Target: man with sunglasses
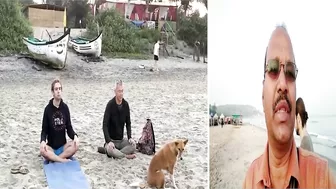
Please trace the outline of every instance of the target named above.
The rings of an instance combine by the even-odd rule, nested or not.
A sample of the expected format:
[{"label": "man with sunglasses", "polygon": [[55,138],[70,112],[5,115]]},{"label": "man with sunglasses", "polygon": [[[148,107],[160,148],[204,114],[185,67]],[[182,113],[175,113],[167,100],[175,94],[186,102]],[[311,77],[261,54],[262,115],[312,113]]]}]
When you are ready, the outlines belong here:
[{"label": "man with sunglasses", "polygon": [[264,75],[262,97],[263,106],[267,130],[268,140],[263,154],[251,163],[244,181],[243,188],[249,189],[264,188],[336,188],[333,175],[332,175],[327,161],[308,151],[296,147],[293,133],[294,131],[296,110],[296,80],[298,72],[295,62],[294,54],[291,41],[288,32],[284,26],[278,26],[273,32],[269,41],[265,56],[264,69]]},{"label": "man with sunglasses", "polygon": [[[105,110],[103,121],[103,130],[105,141],[104,147],[98,148],[98,152],[106,154],[109,157],[118,158],[118,159],[126,157],[127,159],[131,159],[135,158],[136,142],[132,139],[131,134],[131,127],[130,110],[128,102],[123,98],[123,91],[124,93],[123,83],[121,80],[117,80],[114,89],[115,95],[108,103]],[[124,138],[124,127],[126,124],[127,135],[127,139]]]}]

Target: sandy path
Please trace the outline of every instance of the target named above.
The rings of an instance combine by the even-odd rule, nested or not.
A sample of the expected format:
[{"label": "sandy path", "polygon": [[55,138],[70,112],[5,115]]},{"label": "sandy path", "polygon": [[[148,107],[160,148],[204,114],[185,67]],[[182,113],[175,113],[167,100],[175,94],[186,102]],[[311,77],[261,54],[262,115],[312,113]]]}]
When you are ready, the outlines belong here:
[{"label": "sandy path", "polygon": [[222,128],[217,126],[218,127],[210,127],[210,189],[235,188],[240,188],[242,187],[246,172],[248,168],[254,159],[258,157],[263,152],[267,137],[266,133],[255,127],[249,126],[243,126],[239,128],[236,128],[230,125],[227,125]]},{"label": "sandy path", "polygon": [[[189,139],[183,161],[179,162],[176,171],[176,181],[179,188],[208,188],[207,125],[207,65],[174,59],[163,60],[160,65],[163,70],[159,73],[153,73],[138,68],[138,64],[150,65],[151,61],[112,60],[102,63],[88,63],[81,61],[74,55],[70,54],[67,68],[62,71],[56,71],[43,68],[40,72],[33,69],[30,61],[22,59],[18,60],[14,57],[0,58],[0,95],[2,99],[0,103],[0,161],[4,162],[0,165],[0,188],[46,188],[47,184],[42,167],[42,162],[38,156],[41,122],[44,108],[51,96],[50,85],[52,79],[58,76],[63,80],[64,89],[63,96],[71,111],[72,122],[76,131],[80,137],[81,145],[77,156],[92,188],[129,188],[128,184],[138,179],[145,179],[147,169],[151,156],[137,154],[136,160],[114,160],[97,153],[97,146],[103,145],[102,118],[106,104],[112,96],[113,83],[117,78],[123,79],[125,83],[125,98],[129,103],[131,108],[132,130],[134,139],[139,139],[147,115],[151,117],[153,121],[157,144],[161,145],[166,141],[176,137],[187,138]],[[17,162],[26,163],[30,171],[28,175],[10,175],[10,168]]]}]

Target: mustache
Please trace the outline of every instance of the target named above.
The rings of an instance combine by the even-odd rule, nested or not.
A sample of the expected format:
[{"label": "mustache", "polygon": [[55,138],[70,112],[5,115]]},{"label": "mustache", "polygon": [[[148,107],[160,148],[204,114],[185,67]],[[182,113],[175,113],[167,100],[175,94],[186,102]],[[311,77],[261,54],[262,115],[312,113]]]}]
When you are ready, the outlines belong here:
[{"label": "mustache", "polygon": [[273,106],[273,110],[274,112],[277,105],[281,100],[285,100],[289,107],[289,112],[293,111],[292,110],[292,106],[286,93],[280,93],[280,94],[276,100]]}]

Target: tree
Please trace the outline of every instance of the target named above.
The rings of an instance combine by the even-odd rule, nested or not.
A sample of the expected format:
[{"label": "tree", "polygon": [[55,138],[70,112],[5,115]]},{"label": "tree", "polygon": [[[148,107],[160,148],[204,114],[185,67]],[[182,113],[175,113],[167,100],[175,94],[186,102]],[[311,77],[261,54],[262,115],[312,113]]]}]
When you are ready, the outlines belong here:
[{"label": "tree", "polygon": [[21,12],[22,7],[17,0],[1,0],[0,7],[0,26],[1,24],[0,31],[1,35],[0,36],[0,52],[5,54],[10,53],[19,53],[27,50],[26,45],[22,41],[22,37],[28,37],[32,35],[33,31],[29,22]]}]

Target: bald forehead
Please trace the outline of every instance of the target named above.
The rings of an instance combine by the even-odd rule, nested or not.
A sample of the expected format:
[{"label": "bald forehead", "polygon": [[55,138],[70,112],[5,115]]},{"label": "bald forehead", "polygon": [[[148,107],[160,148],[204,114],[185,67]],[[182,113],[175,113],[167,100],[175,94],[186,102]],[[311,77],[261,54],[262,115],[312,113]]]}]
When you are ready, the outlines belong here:
[{"label": "bald forehead", "polygon": [[268,44],[267,53],[267,60],[271,59],[278,58],[283,61],[289,61],[294,62],[294,54],[292,45],[291,40],[288,33],[285,29],[281,27],[277,27],[272,33],[271,37]]}]

